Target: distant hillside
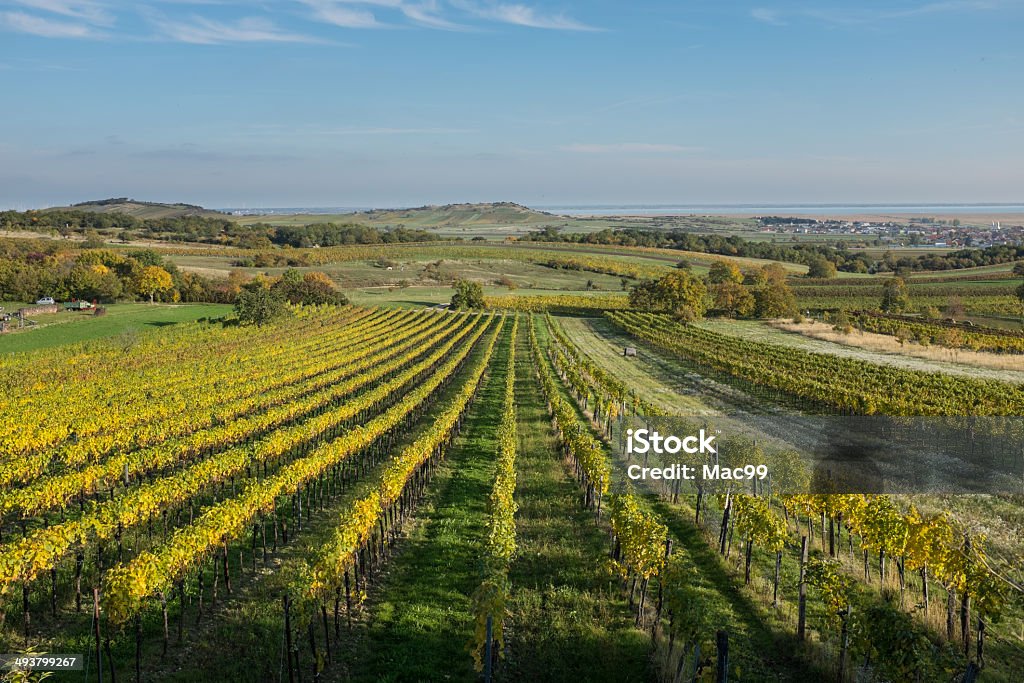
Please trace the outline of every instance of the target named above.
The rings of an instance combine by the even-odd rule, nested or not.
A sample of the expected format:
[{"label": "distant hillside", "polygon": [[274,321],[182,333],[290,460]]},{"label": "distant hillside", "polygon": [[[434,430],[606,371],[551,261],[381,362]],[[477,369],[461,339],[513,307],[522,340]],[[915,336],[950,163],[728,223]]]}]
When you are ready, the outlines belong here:
[{"label": "distant hillside", "polygon": [[226,215],[214,210],[206,209],[200,206],[182,203],[173,204],[141,201],[125,198],[111,198],[107,199],[79,203],[66,207],[53,207],[47,210],[64,210],[69,209],[102,213],[117,213],[130,215],[138,218],[145,219],[178,218],[188,216],[222,217]]},{"label": "distant hillside", "polygon": [[492,203],[452,204],[441,206],[425,206],[407,209],[366,211],[351,214],[354,221],[376,225],[402,225],[419,228],[464,227],[479,226],[547,224],[558,218],[552,214],[531,209],[521,205],[509,202]]},{"label": "distant hillside", "polygon": [[429,231],[438,235],[466,238],[488,236],[522,235],[549,225],[568,227],[573,219],[539,211],[510,202],[433,205],[400,209],[383,209],[337,214],[284,214],[232,216],[231,220],[244,225],[265,224],[276,226],[300,226],[321,223],[358,224],[381,229],[400,228]]}]

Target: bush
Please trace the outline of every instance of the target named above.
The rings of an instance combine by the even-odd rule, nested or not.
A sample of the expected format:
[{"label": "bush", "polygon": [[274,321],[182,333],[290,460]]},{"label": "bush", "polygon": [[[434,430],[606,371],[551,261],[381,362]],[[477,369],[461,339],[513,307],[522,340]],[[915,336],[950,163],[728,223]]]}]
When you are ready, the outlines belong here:
[{"label": "bush", "polygon": [[455,293],[452,298],[450,305],[452,309],[481,309],[485,307],[482,285],[478,282],[463,279],[459,279],[454,285]]},{"label": "bush", "polygon": [[248,286],[240,292],[235,302],[234,309],[240,324],[246,325],[250,324],[259,327],[285,315],[288,311],[283,294],[264,287],[261,282]]},{"label": "bush", "polygon": [[837,269],[835,264],[822,256],[818,256],[810,262],[807,277],[811,278],[826,279],[831,279],[837,277]]},{"label": "bush", "polygon": [[330,277],[321,272],[309,272],[304,275],[294,269],[288,269],[271,289],[292,304],[315,305],[346,305],[349,301],[344,294],[336,290]]},{"label": "bush", "polygon": [[836,322],[833,328],[834,331],[837,331],[847,335],[853,332],[853,328],[846,310],[840,310],[836,318]]},{"label": "bush", "polygon": [[694,322],[700,318],[700,316],[696,310],[691,306],[687,305],[682,305],[673,310],[673,316],[676,321],[685,324]]}]

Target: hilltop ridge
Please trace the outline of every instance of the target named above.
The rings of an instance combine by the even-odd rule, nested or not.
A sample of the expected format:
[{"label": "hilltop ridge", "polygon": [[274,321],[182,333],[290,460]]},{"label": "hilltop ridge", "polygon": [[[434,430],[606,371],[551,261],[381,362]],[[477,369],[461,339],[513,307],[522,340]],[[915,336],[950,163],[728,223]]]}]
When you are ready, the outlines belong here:
[{"label": "hilltop ridge", "polygon": [[68,206],[50,207],[46,211],[61,210],[69,210],[90,211],[100,213],[116,213],[129,215],[144,219],[178,218],[189,216],[222,217],[227,216],[222,212],[187,203],[167,203],[144,201],[123,197],[119,197],[75,203]]},{"label": "hilltop ridge", "polygon": [[463,203],[440,205],[430,205],[401,209],[378,209],[353,213],[352,217],[357,220],[361,218],[371,223],[412,224],[424,228],[503,224],[518,225],[534,223],[550,223],[553,218],[558,218],[553,214],[537,210],[512,202],[488,202],[484,203]]}]

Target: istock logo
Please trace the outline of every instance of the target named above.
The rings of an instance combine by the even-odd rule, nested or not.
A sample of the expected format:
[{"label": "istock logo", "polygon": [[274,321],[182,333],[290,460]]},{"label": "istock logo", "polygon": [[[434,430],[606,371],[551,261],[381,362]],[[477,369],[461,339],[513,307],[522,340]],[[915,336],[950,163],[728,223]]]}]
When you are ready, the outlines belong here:
[{"label": "istock logo", "polygon": [[682,451],[688,454],[717,454],[717,449],[714,443],[716,435],[708,435],[702,428],[697,435],[687,436],[681,439],[677,436],[671,435],[664,437],[657,431],[651,431],[647,429],[628,429],[626,433],[627,439],[627,453],[646,454],[650,452],[658,454],[677,454]]}]

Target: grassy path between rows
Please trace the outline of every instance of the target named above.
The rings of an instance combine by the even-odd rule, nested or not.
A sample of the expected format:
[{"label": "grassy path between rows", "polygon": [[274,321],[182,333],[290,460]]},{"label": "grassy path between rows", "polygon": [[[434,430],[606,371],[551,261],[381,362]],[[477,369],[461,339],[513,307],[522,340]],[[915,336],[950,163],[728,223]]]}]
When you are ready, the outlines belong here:
[{"label": "grassy path between rows", "polygon": [[364,619],[349,636],[343,634],[341,666],[331,667],[325,680],[364,681],[476,681],[468,646],[472,633],[471,597],[480,580],[483,536],[487,514],[487,504],[494,477],[494,459],[497,448],[497,418],[502,409],[509,340],[507,329],[496,347],[490,369],[463,426],[463,430],[428,488],[427,496],[414,513],[417,520],[399,542],[398,550],[380,575],[372,581],[365,605]]},{"label": "grassy path between rows", "polygon": [[580,490],[561,460],[539,384],[531,363],[526,331],[521,332],[518,351],[516,392],[520,439],[517,457],[517,533],[518,555],[510,570],[511,585],[510,616],[506,623],[507,656],[498,669],[500,681],[649,681],[650,638],[636,629],[608,559],[608,539],[581,504]]},{"label": "grassy path between rows", "polygon": [[[748,383],[739,382],[728,375],[695,365],[681,358],[670,356],[645,340],[634,337],[604,318],[576,318],[558,317],[558,322],[569,337],[587,356],[627,384],[642,397],[671,414],[686,415],[728,415],[773,412],[786,406],[801,408],[794,402],[773,394],[773,400],[767,403],[757,396],[759,389]],[[638,348],[639,356],[627,358],[623,356],[623,348],[628,346]]]},{"label": "grassy path between rows", "polygon": [[[732,665],[740,680],[763,681],[795,681],[827,679],[830,674],[825,670],[815,670],[818,664],[802,660],[798,653],[801,647],[792,631],[766,606],[755,601],[751,590],[742,585],[742,575],[731,570],[686,514],[689,510],[671,504],[657,494],[647,493],[645,497],[650,507],[667,527],[677,543],[676,553],[684,553],[688,564],[693,567],[693,584],[704,594],[710,621],[718,628],[726,628],[730,634]],[[796,584],[796,578],[787,574],[785,578]],[[742,550],[736,549],[736,554],[741,556]]]}]

